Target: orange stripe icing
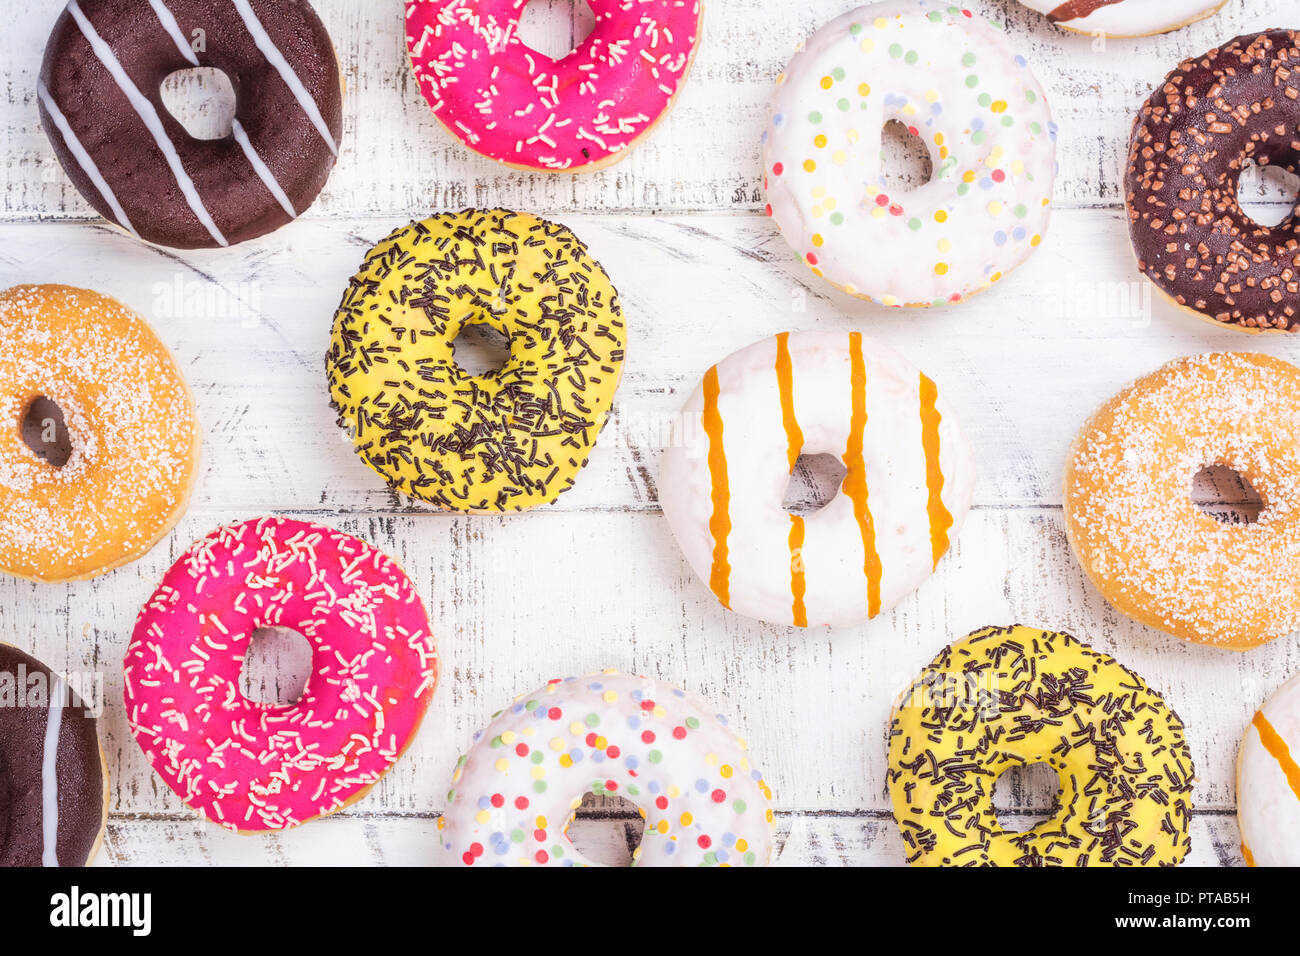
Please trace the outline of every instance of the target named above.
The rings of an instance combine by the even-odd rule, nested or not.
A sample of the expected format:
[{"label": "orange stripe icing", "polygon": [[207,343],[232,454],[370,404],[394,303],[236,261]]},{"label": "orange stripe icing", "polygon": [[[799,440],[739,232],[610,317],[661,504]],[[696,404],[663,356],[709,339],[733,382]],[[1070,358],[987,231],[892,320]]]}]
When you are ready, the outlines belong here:
[{"label": "orange stripe icing", "polygon": [[[804,436],[797,420],[794,409],[792,364],[788,346],[789,332],[783,332],[776,335],[776,360],[775,365],[784,427],[787,439],[788,468],[793,471],[801,452],[804,442]],[[791,568],[792,615],[795,626],[808,627],[805,601],[806,585],[802,549],[805,538],[805,528],[803,516],[790,515],[791,525],[789,536]]]},{"label": "orange stripe icing", "polygon": [[808,627],[808,621],[804,597],[806,593],[806,584],[804,563],[802,553],[805,537],[805,525],[803,516],[791,515],[791,525],[789,539],[791,562],[792,615],[795,626]]},{"label": "orange stripe icing", "polygon": [[937,408],[938,391],[934,382],[921,372],[920,377],[920,414],[922,426],[922,442],[925,455],[928,498],[927,508],[929,521],[933,561],[935,566],[951,544],[948,533],[953,524],[953,517],[943,503],[941,495],[945,483],[940,464],[940,425],[942,417]]},{"label": "orange stripe icing", "polygon": [[1293,792],[1300,798],[1300,767],[1290,753],[1287,743],[1277,732],[1260,710],[1255,715],[1253,723],[1259,734],[1262,744],[1280,765]]},{"label": "orange stripe icing", "polygon": [[789,332],[783,332],[776,335],[776,359],[775,368],[778,382],[784,427],[786,432],[788,461],[789,468],[793,470],[803,447],[804,437],[794,413],[792,364],[788,346]]},{"label": "orange stripe icing", "polygon": [[710,587],[724,607],[729,607],[729,581],[730,569],[727,540],[732,526],[729,514],[730,498],[726,459],[723,444],[723,425],[718,406],[720,388],[716,366],[709,369],[703,379],[704,407],[702,415],[702,425],[709,441],[708,454],[713,511],[709,523],[714,542],[710,582]]},{"label": "orange stripe icing", "polygon": [[1248,846],[1243,842],[1241,846],[1244,860],[1248,867],[1255,867],[1256,865],[1252,854]]},{"label": "orange stripe icing", "polygon": [[864,550],[864,572],[867,579],[868,617],[878,615],[881,606],[880,589],[882,566],[876,547],[874,522],[868,506],[868,490],[863,452],[865,427],[867,422],[866,401],[866,375],[861,333],[849,332],[852,397],[852,415],[848,440],[843,459],[847,472],[843,485],[845,493],[850,497],[861,533]]}]

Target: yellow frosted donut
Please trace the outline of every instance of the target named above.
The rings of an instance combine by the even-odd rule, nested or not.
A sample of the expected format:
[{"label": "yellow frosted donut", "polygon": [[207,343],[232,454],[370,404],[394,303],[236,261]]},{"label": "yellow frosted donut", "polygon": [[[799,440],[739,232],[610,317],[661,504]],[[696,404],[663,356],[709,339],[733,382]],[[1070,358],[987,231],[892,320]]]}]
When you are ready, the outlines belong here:
[{"label": "yellow frosted donut", "polygon": [[[1128,386],[1093,415],[1074,442],[1064,478],[1064,511],[1068,537],[1088,577],[1111,604],[1139,622],[1188,640],[1243,650],[1300,628],[1300,594],[1294,587],[1295,568],[1300,561],[1300,369],[1286,362],[1255,353],[1215,353],[1176,360]],[[1264,508],[1252,524],[1225,524],[1200,511],[1189,497],[1195,475],[1206,466],[1229,466],[1244,476],[1261,496]]]},{"label": "yellow frosted donut", "polygon": [[[1098,866],[1177,865],[1189,851],[1193,764],[1178,715],[1136,673],[1067,635],[1018,625],[1006,628],[984,628],[942,650],[895,705],[890,732],[888,781],[895,815],[911,865]],[[1052,766],[1062,780],[1055,815],[1025,833],[1002,830],[992,801],[995,781],[1007,769],[1040,763]]]},{"label": "yellow frosted donut", "polygon": [[[399,229],[375,246],[351,281],[336,315],[326,364],[332,402],[360,457],[396,490],[453,511],[513,512],[549,503],[574,483],[604,425],[621,375],[625,332],[618,296],[603,268],[567,228],[521,212],[468,210],[434,217]],[[456,363],[453,343],[464,328],[477,324],[488,325],[508,337],[510,354],[502,369],[472,376]]]}]

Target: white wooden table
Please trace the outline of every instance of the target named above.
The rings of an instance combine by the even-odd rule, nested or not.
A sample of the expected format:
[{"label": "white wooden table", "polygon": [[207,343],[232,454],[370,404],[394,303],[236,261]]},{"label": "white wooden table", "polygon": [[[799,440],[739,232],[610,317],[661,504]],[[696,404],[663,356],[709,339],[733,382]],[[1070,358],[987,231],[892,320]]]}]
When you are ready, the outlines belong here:
[{"label": "white wooden table", "polygon": [[[400,0],[314,0],[337,45],[347,82],[342,155],[323,195],[301,222],[228,251],[171,252],[132,241],[99,221],[63,175],[38,124],[35,87],[44,41],[62,2],[43,0],[13,9],[0,36],[0,99],[0,283],[65,282],[103,290],[143,312],[172,348],[195,391],[206,440],[201,480],[180,527],[141,561],[89,583],[46,585],[0,579],[0,636],[64,670],[104,672],[107,707],[102,724],[112,778],[110,831],[101,863],[427,863],[436,859],[435,828],[455,758],[493,710],[551,677],[613,667],[660,676],[708,698],[740,721],[776,795],[784,863],[899,865],[903,852],[887,808],[884,738],[891,699],[941,645],[983,624],[1019,621],[1068,630],[1122,659],[1164,693],[1186,722],[1198,772],[1192,863],[1238,865],[1232,768],[1238,739],[1259,701],[1300,666],[1300,646],[1292,636],[1245,655],[1186,644],[1124,620],[1089,587],[1064,540],[1059,482],[1068,443],[1088,412],[1129,380],[1178,355],[1210,349],[1258,349],[1300,361],[1300,338],[1253,339],[1197,322],[1157,301],[1135,271],[1126,236],[1118,178],[1132,114],[1174,63],[1235,35],[1296,20],[1291,0],[1234,0],[1214,19],[1163,37],[1104,43],[1059,31],[1012,0],[975,0],[974,7],[1003,19],[1047,89],[1061,135],[1055,218],[1039,252],[995,289],[953,309],[889,313],[832,292],[801,267],[762,212],[758,145],[771,83],[801,38],[853,4],[848,0],[707,0],[705,42],[674,112],[622,165],[578,178],[514,173],[466,151],[438,126],[407,72]],[[444,676],[414,747],[366,799],[341,815],[272,837],[238,837],[197,821],[147,765],[122,715],[120,660],[138,608],[181,550],[219,523],[274,511],[309,518],[361,535],[400,560],[424,596],[440,646]],[[856,629],[805,632],[759,624],[724,611],[685,565],[657,506],[655,476],[665,420],[710,364],[753,340],[785,329],[855,327],[892,344],[928,371],[958,407],[979,454],[975,506],[955,547],[930,581],[894,611]],[[516,207],[552,217],[572,227],[607,268],[621,292],[631,340],[618,412],[576,488],[552,507],[510,518],[448,516],[392,494],[361,464],[333,424],[322,367],[334,307],[368,245],[410,218],[471,205]],[[609,859],[622,853],[635,823],[615,807],[574,825],[579,840]],[[287,651],[266,662],[262,677],[284,696],[302,663]],[[1013,810],[1041,813],[1051,801],[1042,787],[1023,786],[1007,796]],[[1276,182],[1255,187],[1262,215],[1280,220],[1286,204]],[[535,0],[560,18],[550,40],[568,30],[569,0]],[[177,87],[178,102],[196,103],[210,84],[194,79]],[[593,584],[579,601],[555,584],[566,578]]]}]

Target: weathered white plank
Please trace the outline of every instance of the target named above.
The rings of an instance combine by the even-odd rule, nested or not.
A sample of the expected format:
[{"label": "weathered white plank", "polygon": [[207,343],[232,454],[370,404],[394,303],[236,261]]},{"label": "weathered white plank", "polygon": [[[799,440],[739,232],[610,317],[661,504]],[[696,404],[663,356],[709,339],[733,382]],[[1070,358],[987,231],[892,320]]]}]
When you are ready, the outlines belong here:
[{"label": "weathered white plank", "polygon": [[[951,398],[975,444],[980,472],[975,501],[981,505],[1060,504],[1060,476],[1069,443],[1088,414],[1129,380],[1179,355],[1213,349],[1260,349],[1300,361],[1300,337],[1254,338],[1198,321],[1173,307],[1134,271],[1122,217],[1111,211],[1059,211],[1042,249],[996,288],[956,307],[913,314],[877,308],[823,287],[792,255],[765,216],[708,215],[665,217],[561,216],[591,246],[620,288],[629,326],[628,360],[615,418],[578,483],[552,510],[655,509],[657,460],[672,417],[709,364],[760,337],[791,328],[862,329],[914,359]],[[207,447],[194,506],[256,510],[401,511],[420,505],[398,500],[353,454],[329,410],[322,365],[334,309],[367,247],[395,224],[389,220],[299,223],[275,244],[252,243],[229,250],[180,254],[153,249],[99,227],[50,223],[0,225],[0,283],[59,281],[88,286],[118,297],[147,316],[173,350],[196,393]]]},{"label": "weathered white plank", "polygon": [[[402,4],[361,0],[316,0],[315,5],[332,33],[347,86],[343,148],[338,166],[311,216],[403,215],[426,210],[493,204],[543,211],[582,209],[591,211],[756,210],[761,208],[759,141],[774,80],[801,39],[852,5],[844,0],[805,0],[795,3],[754,0],[707,0],[703,43],[690,78],[672,112],[626,161],[600,173],[578,177],[518,173],[464,150],[433,118],[410,75],[405,52]],[[1288,22],[1289,0],[1235,0],[1215,18],[1162,37],[1099,43],[1055,28],[1014,0],[985,0],[971,6],[1003,20],[1045,87],[1061,133],[1059,202],[1063,205],[1115,205],[1121,198],[1117,175],[1131,120],[1139,104],[1182,57],[1199,54],[1224,39]],[[63,0],[44,0],[11,21],[0,40],[0,61],[8,64],[8,80],[0,90],[0,137],[5,143],[0,213],[7,218],[83,217],[89,209],[60,171],[37,121],[35,83],[46,39]],[[538,0],[566,10],[571,0]]]},{"label": "weathered white plank", "polygon": [[[422,866],[442,863],[434,818],[343,816],[320,821],[293,831],[262,836],[239,836],[195,821],[166,819],[113,819],[96,866],[257,866],[365,865]],[[886,813],[830,815],[778,813],[776,866],[790,867],[903,866],[904,850],[891,816]],[[634,821],[580,818],[571,827],[570,836],[590,859],[609,865],[625,865],[639,838]],[[1197,814],[1192,825],[1192,851],[1185,866],[1242,866],[1235,817],[1227,814]]]},{"label": "weathered white plank", "polygon": [[[332,518],[329,523],[366,538],[401,561],[427,603],[442,655],[442,682],[414,746],[358,808],[367,812],[432,813],[440,810],[455,759],[495,709],[552,678],[613,667],[660,677],[701,695],[738,720],[781,808],[846,811],[885,810],[886,727],[892,702],[941,645],[986,624],[1022,622],[1069,631],[1116,655],[1165,695],[1184,720],[1198,773],[1195,806],[1229,811],[1233,805],[1233,764],[1237,743],[1257,704],[1300,666],[1300,642],[1290,636],[1246,655],[1187,644],[1122,619],[1089,587],[1064,541],[1060,512],[1050,509],[982,509],[973,511],[955,549],[930,580],[892,612],[862,627],[802,632],[754,622],[723,610],[685,566],[662,518],[654,514],[593,512],[503,519],[413,515]],[[124,813],[179,813],[185,808],[147,766],[122,713],[120,659],[139,607],[180,548],[221,520],[238,514],[190,513],[177,533],[143,560],[89,584],[43,585],[0,579],[0,634],[60,669],[102,673],[108,706],[102,723],[113,780],[111,809]],[[1024,806],[1041,806],[1048,797],[1031,789],[1017,796]]]}]

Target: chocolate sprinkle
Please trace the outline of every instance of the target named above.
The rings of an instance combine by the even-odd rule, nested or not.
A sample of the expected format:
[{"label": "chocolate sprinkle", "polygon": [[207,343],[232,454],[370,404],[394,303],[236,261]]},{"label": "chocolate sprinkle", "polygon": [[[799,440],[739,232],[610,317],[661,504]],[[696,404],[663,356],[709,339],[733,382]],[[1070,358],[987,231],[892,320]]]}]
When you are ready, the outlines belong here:
[{"label": "chocolate sprinkle", "polygon": [[[551,501],[574,484],[605,422],[622,369],[625,330],[617,294],[602,267],[567,228],[529,215],[500,210],[444,214],[398,229],[372,249],[344,295],[336,316],[326,366],[332,401],[340,426],[352,432],[356,452],[396,490],[452,511],[515,512]],[[502,369],[475,377],[456,364],[452,344],[466,325],[488,324],[509,338],[510,356]]]}]

